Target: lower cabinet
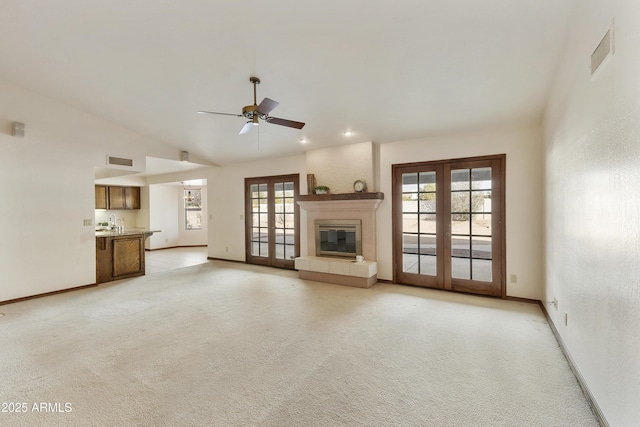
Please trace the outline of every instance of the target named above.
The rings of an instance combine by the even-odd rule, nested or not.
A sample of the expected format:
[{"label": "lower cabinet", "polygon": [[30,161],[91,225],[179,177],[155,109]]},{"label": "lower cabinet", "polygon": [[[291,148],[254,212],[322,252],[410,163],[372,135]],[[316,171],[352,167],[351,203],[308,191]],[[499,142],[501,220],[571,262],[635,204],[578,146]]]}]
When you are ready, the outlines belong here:
[{"label": "lower cabinet", "polygon": [[145,234],[137,234],[133,235],[96,237],[96,283],[102,283],[115,280],[143,275],[145,274],[145,255],[144,242],[146,237]]}]

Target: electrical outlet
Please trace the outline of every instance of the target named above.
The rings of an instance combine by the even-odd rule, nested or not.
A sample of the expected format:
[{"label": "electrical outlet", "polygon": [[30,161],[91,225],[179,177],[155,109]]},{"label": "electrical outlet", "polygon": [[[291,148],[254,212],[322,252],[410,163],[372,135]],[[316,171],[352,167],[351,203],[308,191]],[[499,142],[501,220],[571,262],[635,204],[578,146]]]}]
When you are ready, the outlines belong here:
[{"label": "electrical outlet", "polygon": [[517,275],[515,274],[511,274],[510,277],[510,282],[514,284],[517,283]]},{"label": "electrical outlet", "polygon": [[92,223],[92,219],[84,219],[83,221],[83,225],[86,226],[92,226],[93,222]]}]

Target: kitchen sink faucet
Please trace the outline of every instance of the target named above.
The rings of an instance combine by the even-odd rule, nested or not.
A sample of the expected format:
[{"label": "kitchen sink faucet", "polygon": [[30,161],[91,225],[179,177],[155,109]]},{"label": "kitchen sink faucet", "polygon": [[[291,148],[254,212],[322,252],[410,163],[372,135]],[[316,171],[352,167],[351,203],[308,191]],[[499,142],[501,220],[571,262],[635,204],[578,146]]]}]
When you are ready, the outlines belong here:
[{"label": "kitchen sink faucet", "polygon": [[109,214],[108,218],[109,228],[111,228],[112,229],[116,227],[117,223],[117,216],[114,214]]}]

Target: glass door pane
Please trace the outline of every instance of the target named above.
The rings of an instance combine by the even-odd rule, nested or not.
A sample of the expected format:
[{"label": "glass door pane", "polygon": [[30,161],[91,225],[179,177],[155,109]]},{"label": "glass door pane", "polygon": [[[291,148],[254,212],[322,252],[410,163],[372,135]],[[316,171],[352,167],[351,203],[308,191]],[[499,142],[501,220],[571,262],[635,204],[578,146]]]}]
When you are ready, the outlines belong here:
[{"label": "glass door pane", "polygon": [[269,257],[269,215],[268,192],[268,186],[265,182],[260,184],[251,184],[250,189],[251,217],[251,255],[262,257]]},{"label": "glass door pane", "polygon": [[492,207],[491,203],[492,191],[492,167],[482,167],[481,168],[455,169],[451,170],[450,196],[451,200],[450,217],[451,277],[455,279],[462,279],[487,282],[493,282],[492,263]]},{"label": "glass door pane", "polygon": [[437,276],[437,263],[436,212],[436,171],[425,171],[425,172],[405,173],[401,176],[402,187],[402,272],[407,273],[430,276]]},{"label": "glass door pane", "polygon": [[295,205],[294,182],[276,182],[274,185],[275,209],[275,257],[278,259],[294,259],[296,255],[295,238]]}]

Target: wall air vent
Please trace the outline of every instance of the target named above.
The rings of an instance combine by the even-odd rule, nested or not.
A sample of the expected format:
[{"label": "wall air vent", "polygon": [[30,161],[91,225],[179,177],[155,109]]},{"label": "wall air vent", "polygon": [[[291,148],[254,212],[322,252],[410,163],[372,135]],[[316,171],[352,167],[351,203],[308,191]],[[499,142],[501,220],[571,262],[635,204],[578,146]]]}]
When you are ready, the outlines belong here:
[{"label": "wall air vent", "polygon": [[107,165],[115,165],[120,166],[133,167],[133,159],[129,159],[120,157],[112,156],[107,156]]},{"label": "wall air vent", "polygon": [[613,38],[610,30],[608,30],[603,38],[598,45],[594,51],[591,56],[591,75],[593,76],[596,72],[603,64],[607,58],[608,58],[612,55],[614,51],[613,46]]}]

